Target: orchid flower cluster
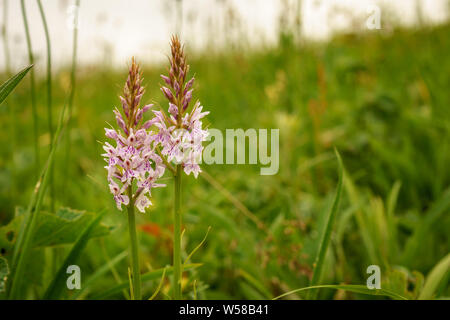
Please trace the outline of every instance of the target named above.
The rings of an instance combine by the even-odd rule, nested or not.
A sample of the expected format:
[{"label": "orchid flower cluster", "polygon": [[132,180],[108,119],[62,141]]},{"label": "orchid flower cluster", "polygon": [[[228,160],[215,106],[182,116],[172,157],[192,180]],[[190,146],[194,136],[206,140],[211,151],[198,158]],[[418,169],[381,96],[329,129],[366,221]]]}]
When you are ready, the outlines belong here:
[{"label": "orchid flower cluster", "polygon": [[161,111],[153,111],[155,115],[155,125],[159,130],[156,141],[162,146],[161,154],[166,158],[168,162],[174,162],[183,166],[184,172],[188,175],[192,172],[196,179],[201,170],[199,164],[203,149],[202,143],[208,136],[208,131],[203,129],[201,119],[210,112],[202,112],[202,107],[198,100],[194,105],[191,112],[187,112],[192,98],[193,86],[195,79],[193,76],[189,81],[185,81],[189,70],[189,66],[186,62],[186,58],[184,50],[179,41],[178,37],[174,36],[171,42],[171,48],[170,67],[168,71],[168,76],[160,75],[166,86],[161,86],[161,90],[169,102],[169,117]]},{"label": "orchid flower cluster", "polygon": [[[123,93],[120,97],[122,108],[122,112],[117,108],[113,110],[119,130],[105,128],[106,136],[115,141],[116,147],[106,141],[103,147],[106,153],[102,155],[107,163],[108,179],[110,191],[113,195],[118,209],[122,211],[122,204],[127,205],[131,202],[142,212],[152,204],[147,195],[151,197],[151,188],[166,186],[156,182],[165,172],[165,166],[162,159],[155,151],[155,133],[148,130],[152,126],[153,120],[142,121],[144,114],[154,105],[150,104],[139,108],[140,102],[145,90],[142,84],[142,73],[133,58]],[[137,189],[133,194],[133,184],[135,184]]]},{"label": "orchid flower cluster", "polygon": [[174,35],[171,42],[171,50],[170,65],[168,76],[160,75],[167,86],[160,87],[162,92],[169,102],[168,112],[153,110],[154,118],[144,122],[143,115],[154,106],[151,104],[139,107],[144,91],[142,84],[142,73],[133,58],[128,77],[121,97],[122,113],[116,107],[114,111],[117,124],[120,130],[105,127],[106,137],[115,140],[115,147],[106,141],[103,147],[106,152],[102,155],[107,163],[109,188],[114,197],[118,209],[122,211],[122,205],[134,204],[142,212],[152,204],[149,198],[153,188],[166,186],[156,181],[164,175],[166,167],[176,175],[176,171],[170,163],[182,166],[184,171],[188,176],[192,172],[196,179],[201,170],[199,164],[203,149],[202,142],[206,140],[209,132],[203,128],[201,119],[210,112],[203,112],[198,100],[189,113],[188,110],[192,97],[194,77],[185,81],[190,67],[186,63],[186,56],[178,38]]}]

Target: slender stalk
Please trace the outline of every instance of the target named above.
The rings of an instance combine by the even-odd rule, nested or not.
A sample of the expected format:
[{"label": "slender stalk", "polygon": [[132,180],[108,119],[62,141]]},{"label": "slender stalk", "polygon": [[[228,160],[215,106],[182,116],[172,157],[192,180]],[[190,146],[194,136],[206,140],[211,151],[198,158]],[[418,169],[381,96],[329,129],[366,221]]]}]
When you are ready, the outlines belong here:
[{"label": "slender stalk", "polygon": [[[66,144],[65,165],[64,172],[68,173],[68,166],[70,162],[70,151],[71,142],[70,144],[71,136],[71,127],[73,108],[73,102],[75,93],[76,77],[77,54],[78,24],[78,13],[80,5],[80,0],[76,0],[75,3],[76,8],[75,15],[73,22],[73,34],[72,55],[71,78],[71,86],[69,98],[68,103],[68,125],[66,137]],[[67,190],[65,186],[63,186],[62,190]],[[68,179],[64,179],[64,183],[66,183]]]},{"label": "slender stalk", "polygon": [[[47,50],[47,110],[48,124],[48,128],[50,135],[50,149],[51,151],[54,132],[53,128],[52,111],[52,76],[51,53],[51,45],[48,27],[44,11],[41,0],[37,0],[38,5],[44,29],[45,33]],[[50,186],[51,208],[51,212],[55,211],[54,201],[55,197],[54,174],[54,167],[49,168],[50,172]]]},{"label": "slender stalk", "polygon": [[[12,203],[15,203],[16,189],[16,171],[14,159],[16,142],[15,135],[15,129],[17,125],[15,111],[12,105],[11,99],[9,99],[8,104],[10,115],[10,127],[11,165],[11,186],[10,190]],[[2,37],[4,50],[5,64],[5,68],[7,76],[10,77],[11,75],[10,58],[8,36],[8,25],[7,21],[8,17],[8,0],[3,0],[3,14]]]},{"label": "slender stalk", "polygon": [[10,56],[8,38],[7,26],[8,12],[8,0],[4,0],[3,3],[3,17],[2,34],[4,49],[6,73],[9,77],[11,73],[10,62]]},{"label": "slender stalk", "polygon": [[[35,163],[35,174],[39,173],[40,163],[40,157],[38,139],[38,116],[37,114],[36,101],[35,82],[34,67],[30,71],[30,87],[32,110],[33,117],[34,137]],[[32,65],[34,64],[34,59],[29,29],[24,0],[21,0],[21,8],[24,25],[26,37],[28,52],[29,64]]]},{"label": "slender stalk", "polygon": [[182,296],[181,289],[181,276],[182,272],[181,267],[181,225],[182,221],[181,210],[181,184],[182,166],[179,164],[176,169],[176,174],[174,177],[175,194],[174,211],[174,217],[173,256],[173,261],[174,273],[173,277],[174,297],[175,300],[181,300]]},{"label": "slender stalk", "polygon": [[132,185],[128,189],[129,199],[130,197],[130,202],[128,206],[128,222],[130,241],[131,256],[133,292],[132,297],[137,300],[141,300],[141,281],[139,263],[139,251],[138,249],[139,245],[136,232],[136,228],[134,206],[134,201],[132,201]]}]

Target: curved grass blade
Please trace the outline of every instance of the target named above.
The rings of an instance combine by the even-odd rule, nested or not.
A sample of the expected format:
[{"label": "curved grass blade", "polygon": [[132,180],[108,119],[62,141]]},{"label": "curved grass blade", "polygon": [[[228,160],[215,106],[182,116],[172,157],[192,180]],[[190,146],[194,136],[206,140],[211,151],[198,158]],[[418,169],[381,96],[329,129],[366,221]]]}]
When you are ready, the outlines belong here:
[{"label": "curved grass blade", "polygon": [[313,286],[296,289],[283,294],[276,297],[271,300],[276,300],[294,293],[316,289],[326,288],[330,289],[341,290],[362,294],[376,296],[384,296],[389,297],[393,299],[400,300],[408,300],[407,298],[389,290],[381,289],[369,289],[365,286],[361,285],[316,285],[318,286]]},{"label": "curved grass blade", "polygon": [[[49,33],[48,26],[41,0],[37,0],[37,2],[39,9],[44,29],[46,41],[47,53],[47,108],[48,128],[50,135],[50,143],[54,142],[53,141],[53,134],[54,136],[52,113],[52,80],[51,47],[50,37]],[[51,168],[50,181],[50,194],[51,198],[50,207],[52,212],[56,211],[54,205],[55,196],[54,175],[53,168]],[[50,147],[51,150],[51,144]]]},{"label": "curved grass blade", "polygon": [[91,284],[93,284],[97,279],[101,277],[106,273],[115,265],[121,261],[126,257],[128,253],[127,251],[124,251],[119,254],[109,261],[99,269],[87,280],[84,283],[80,290],[77,290],[74,295],[71,296],[71,299],[75,300],[79,298]]},{"label": "curved grass blade", "polygon": [[432,298],[441,281],[446,278],[446,274],[450,271],[450,252],[432,269],[426,279],[424,286],[419,296],[418,300],[428,300]]},{"label": "curved grass blade", "polygon": [[153,294],[148,300],[153,300],[157,295],[161,289],[162,287],[165,276],[166,270],[168,268],[164,268],[162,276],[159,284],[157,288]]},{"label": "curved grass blade", "polygon": [[[210,230],[211,230],[211,226],[209,226],[207,231],[203,239],[191,252],[185,260],[183,264],[184,265],[188,263],[191,258],[195,253],[203,244],[206,240]],[[184,229],[183,232],[184,234]]]},{"label": "curved grass blade", "polygon": [[[37,175],[40,169],[40,162],[39,137],[39,120],[37,111],[36,96],[36,84],[35,80],[34,69],[31,69],[30,76],[30,90],[31,102],[33,121],[33,139],[34,145],[35,167],[35,174]],[[28,55],[28,60],[30,65],[34,65],[34,58],[32,45],[25,4],[24,0],[21,0],[21,9],[26,39]]]},{"label": "curved grass blade", "polygon": [[[329,216],[328,217],[319,247],[318,253],[315,262],[315,267],[313,272],[313,276],[311,282],[311,286],[316,286],[320,281],[322,274],[325,261],[325,257],[331,240],[331,235],[339,206],[342,191],[343,171],[343,167],[342,160],[337,150],[335,149],[336,156],[338,160],[339,174],[339,178],[336,193]],[[312,294],[308,293],[308,298],[312,299],[316,297],[318,291],[314,291]]]},{"label": "curved grass blade", "polygon": [[75,264],[87,244],[87,243],[90,238],[91,233],[97,225],[101,220],[106,212],[104,209],[98,216],[94,218],[88,226],[82,232],[64,261],[53,280],[47,289],[44,295],[44,299],[48,300],[53,299],[59,299],[65,286],[66,276],[67,278],[66,272],[67,266]]},{"label": "curved grass blade", "polygon": [[25,76],[28,72],[33,66],[34,65],[31,65],[23,69],[15,75],[10,78],[6,81],[0,86],[0,105],[14,89]]},{"label": "curved grass blade", "polygon": [[[98,294],[93,296],[92,299],[97,300],[101,300],[113,295],[119,293],[124,289],[126,289],[130,286],[128,281],[125,281],[109,289]],[[167,267],[154,270],[149,272],[142,275],[141,278],[142,283],[160,278],[166,269],[166,275],[169,275],[173,273],[173,266],[167,266]],[[194,269],[199,267],[203,264],[196,263],[198,264],[189,264],[184,266],[184,269],[187,270]]]}]

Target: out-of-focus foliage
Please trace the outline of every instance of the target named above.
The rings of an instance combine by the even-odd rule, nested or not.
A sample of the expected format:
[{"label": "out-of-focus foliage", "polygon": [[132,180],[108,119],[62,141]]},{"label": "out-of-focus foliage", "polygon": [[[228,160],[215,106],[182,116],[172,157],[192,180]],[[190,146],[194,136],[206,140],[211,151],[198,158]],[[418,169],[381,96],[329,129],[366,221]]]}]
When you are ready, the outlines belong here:
[{"label": "out-of-focus foliage", "polygon": [[[291,290],[309,285],[314,260],[338,180],[334,145],[339,151],[346,169],[340,207],[323,271],[322,284],[366,285],[366,267],[375,264],[382,268],[382,288],[403,297],[418,298],[424,285],[433,289],[428,297],[450,297],[447,270],[437,285],[425,285],[431,269],[450,252],[450,111],[450,58],[449,25],[419,31],[397,30],[389,37],[374,32],[363,36],[340,36],[325,44],[297,44],[288,36],[283,36],[279,46],[258,51],[234,49],[221,54],[202,53],[189,55],[192,72],[196,75],[196,92],[205,109],[210,111],[209,126],[223,130],[227,128],[280,128],[280,171],[274,176],[259,176],[259,165],[202,165],[211,179],[184,177],[183,196],[184,225],[183,246],[185,257],[201,242],[210,225],[209,237],[191,259],[203,265],[185,271],[184,293],[189,297],[217,299],[238,298],[252,299],[271,298]],[[56,160],[55,173],[57,204],[91,212],[109,209],[103,223],[116,228],[108,236],[91,239],[80,260],[84,276],[92,275],[128,247],[125,213],[117,211],[108,190],[100,141],[104,141],[104,123],[115,121],[110,110],[119,103],[118,94],[126,73],[126,64],[114,71],[100,66],[79,68],[71,140],[71,158],[66,162],[63,142],[59,148]],[[0,222],[6,224],[12,219],[15,206],[26,205],[34,186],[31,114],[27,84],[25,82],[0,108],[2,130],[0,134]],[[143,283],[144,297],[150,297],[160,283],[163,268],[171,263],[171,243],[173,182],[167,178],[168,187],[153,191],[153,208],[138,218],[143,274],[158,268],[158,273]],[[62,246],[53,251],[47,249],[33,265],[44,267],[42,281],[35,282],[36,289],[28,293],[30,297],[40,297],[71,246]],[[92,298],[128,279],[126,258],[114,265],[109,272],[92,282],[81,298]],[[165,103],[157,85],[162,68],[152,67],[144,70],[147,88],[143,102]],[[55,119],[69,90],[70,76],[68,70],[61,70],[54,78]],[[356,292],[322,289],[318,298],[356,298],[367,297]],[[49,147],[49,135],[43,125],[39,139],[43,157]],[[38,94],[40,124],[45,124],[45,94]],[[171,283],[165,279],[157,298],[167,298]],[[8,108],[14,108],[17,124],[11,128]],[[127,297],[120,287],[110,298]],[[45,92],[44,82],[39,82],[37,92]],[[305,297],[305,292],[297,292],[289,297]],[[260,223],[256,223],[241,206],[246,208]],[[57,223],[70,224],[56,215]]]}]

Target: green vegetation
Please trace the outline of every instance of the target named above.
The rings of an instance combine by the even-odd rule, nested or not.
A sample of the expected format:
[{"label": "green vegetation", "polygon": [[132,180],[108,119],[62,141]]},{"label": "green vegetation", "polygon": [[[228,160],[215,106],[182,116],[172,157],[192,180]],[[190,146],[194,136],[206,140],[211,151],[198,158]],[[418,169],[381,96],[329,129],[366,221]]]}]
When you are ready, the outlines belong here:
[{"label": "green vegetation", "polygon": [[[183,178],[182,200],[183,208],[182,261],[186,262],[182,281],[183,297],[191,299],[271,299],[291,291],[285,298],[353,299],[370,298],[418,299],[449,298],[450,206],[450,41],[448,25],[419,30],[397,30],[389,36],[372,33],[337,37],[326,44],[298,44],[288,35],[281,36],[278,46],[255,51],[232,49],[220,54],[208,52],[188,55],[196,80],[196,95],[209,113],[207,122],[211,128],[280,128],[280,171],[274,176],[260,176],[259,165],[202,165],[203,174],[196,180],[191,176]],[[113,123],[112,108],[119,103],[118,95],[127,71],[126,64],[113,69],[102,65],[78,67],[69,136],[62,116],[52,144],[47,122],[47,83],[45,77],[36,77],[36,120],[33,115],[29,81],[23,81],[0,107],[0,144],[0,275],[8,280],[0,284],[8,292],[16,271],[14,265],[22,263],[20,287],[14,288],[13,297],[98,299],[103,298],[129,298],[128,265],[124,252],[128,246],[127,211],[119,212],[109,192],[101,153],[105,123]],[[171,296],[173,208],[173,180],[166,174],[168,188],[154,189],[151,209],[145,214],[135,213],[139,239],[143,298],[167,299]],[[52,79],[52,111],[54,120],[61,114],[71,90],[71,69],[54,72]],[[36,185],[35,163],[46,164],[51,145],[54,151],[53,164],[55,195],[56,212],[51,212],[51,196]],[[147,89],[143,102],[167,105],[158,87],[163,67],[143,65]],[[82,293],[67,290],[64,285],[62,262],[74,256],[82,271]],[[382,290],[367,290],[368,265],[380,265]],[[14,246],[18,241],[27,245],[29,263],[15,261]],[[34,235],[24,235],[20,228],[22,219],[33,219]],[[38,123],[40,159],[35,160],[33,123]],[[334,146],[342,158],[342,189],[338,184],[340,172]],[[320,264],[318,274],[313,278],[315,257]],[[64,231],[50,238],[45,236],[60,229]],[[70,159],[66,154],[66,140],[70,145]],[[46,166],[40,177],[48,177]],[[45,76],[44,69],[35,72]],[[98,215],[105,211],[99,223]]]}]

